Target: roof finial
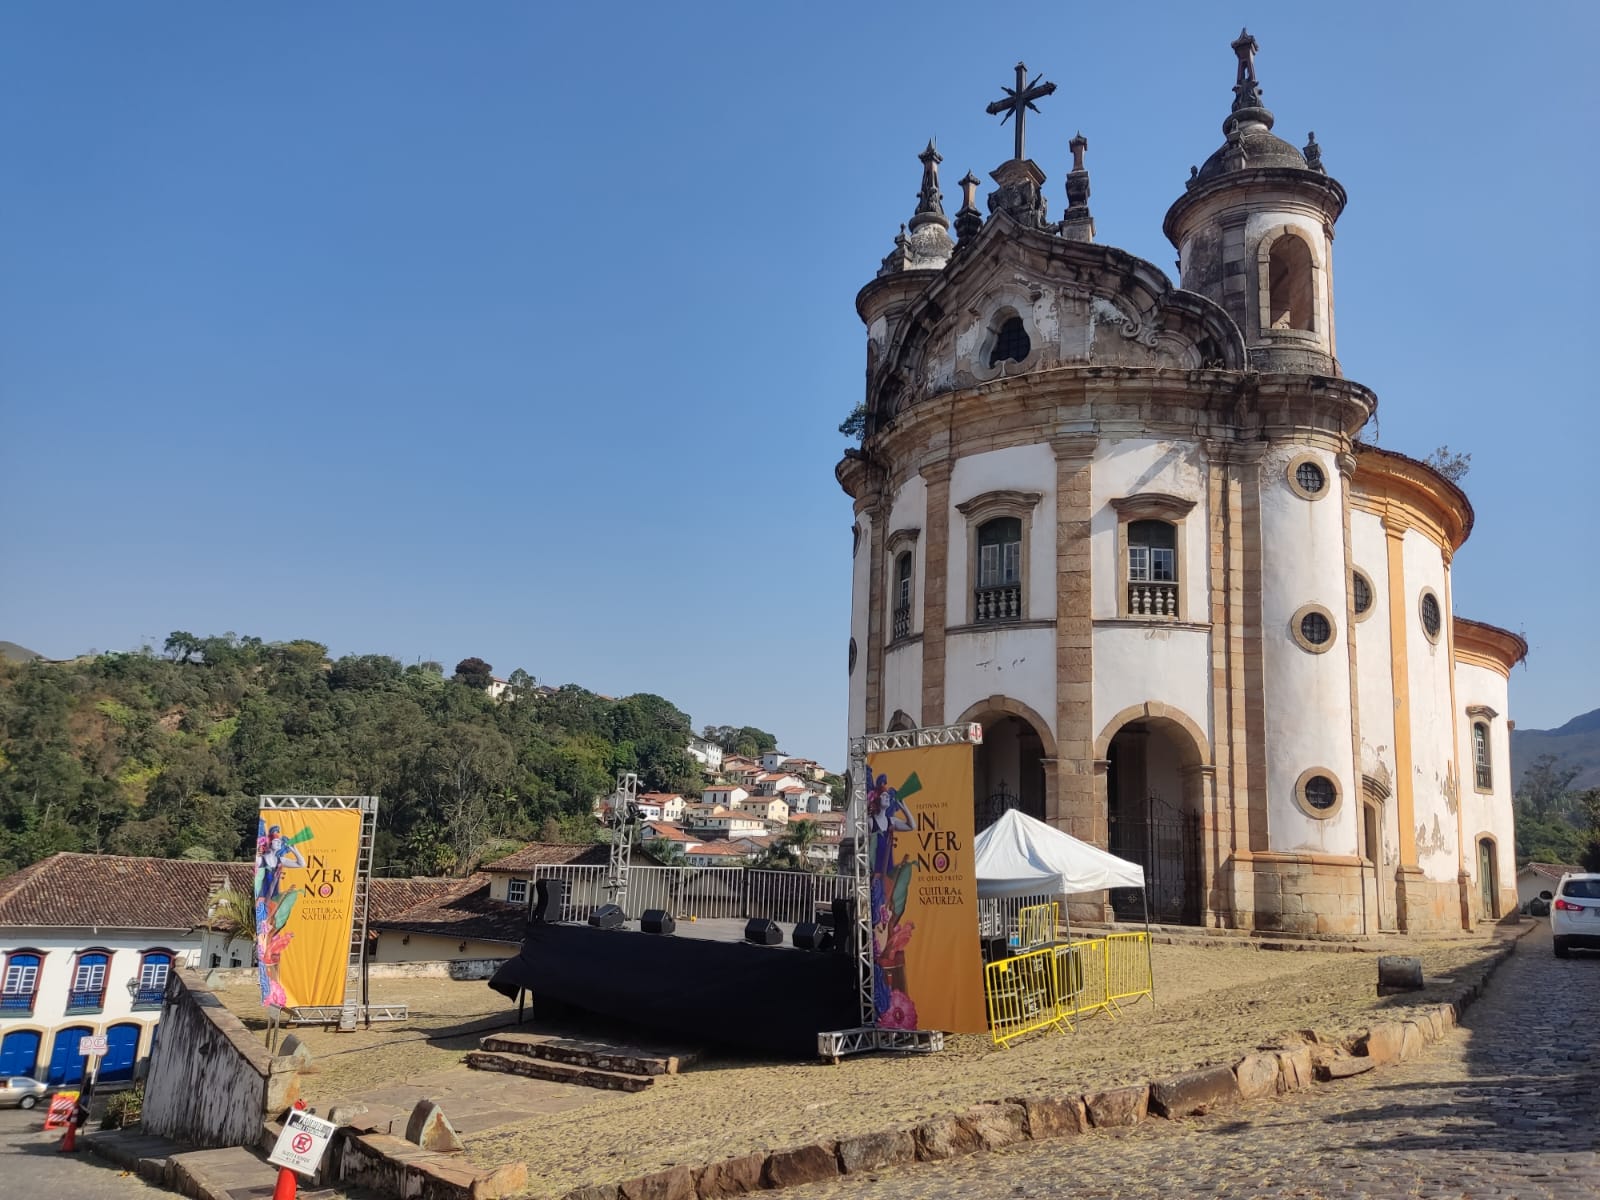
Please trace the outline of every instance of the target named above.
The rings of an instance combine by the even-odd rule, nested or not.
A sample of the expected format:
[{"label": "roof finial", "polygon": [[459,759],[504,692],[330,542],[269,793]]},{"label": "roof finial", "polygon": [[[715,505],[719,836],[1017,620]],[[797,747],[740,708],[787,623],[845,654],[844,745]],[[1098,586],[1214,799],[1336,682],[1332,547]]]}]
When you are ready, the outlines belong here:
[{"label": "roof finial", "polygon": [[1262,98],[1254,58],[1259,49],[1258,41],[1243,28],[1240,35],[1230,44],[1238,59],[1233,110],[1237,111],[1243,108],[1257,108],[1261,106]]},{"label": "roof finial", "polygon": [[938,165],[942,160],[942,155],[937,151],[934,139],[930,138],[926,148],[918,157],[923,166],[923,171],[916,212],[910,222],[910,228],[914,231],[929,223],[936,223],[948,229],[949,223],[942,206],[942,196],[938,184]]},{"label": "roof finial", "polygon": [[962,205],[955,218],[955,228],[958,237],[964,241],[979,232],[983,227],[984,219],[976,203],[977,190],[982,182],[971,169],[958,183],[963,190]]},{"label": "roof finial", "polygon": [[1326,170],[1322,163],[1321,148],[1316,140],[1314,130],[1308,134],[1308,142],[1303,151],[1306,162],[1307,168],[1326,174]]},{"label": "roof finial", "polygon": [[1036,75],[1030,83],[1027,79],[1027,70],[1023,62],[1016,63],[1016,88],[1002,88],[1006,93],[1006,98],[990,103],[985,110],[990,115],[1004,113],[1002,124],[1015,116],[1013,160],[1025,160],[1025,146],[1024,123],[1026,111],[1039,111],[1032,101],[1054,93],[1056,89],[1055,83],[1047,81],[1041,84],[1042,75]]},{"label": "roof finial", "polygon": [[1062,236],[1072,240],[1093,241],[1094,223],[1088,205],[1090,190],[1089,174],[1084,165],[1084,157],[1088,142],[1080,130],[1069,143],[1074,164],[1065,181],[1068,207],[1058,228]]}]

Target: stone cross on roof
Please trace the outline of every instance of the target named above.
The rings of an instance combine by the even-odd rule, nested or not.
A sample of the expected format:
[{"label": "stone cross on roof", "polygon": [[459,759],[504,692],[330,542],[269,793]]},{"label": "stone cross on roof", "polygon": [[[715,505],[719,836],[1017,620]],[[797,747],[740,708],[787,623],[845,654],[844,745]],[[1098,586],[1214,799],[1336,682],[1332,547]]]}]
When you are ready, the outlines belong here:
[{"label": "stone cross on roof", "polygon": [[1056,86],[1053,82],[1040,83],[1041,75],[1028,82],[1026,66],[1020,61],[1016,66],[1016,88],[1002,88],[1006,93],[1006,98],[990,103],[985,111],[992,116],[1003,112],[1002,125],[1014,115],[1016,119],[1014,133],[1014,160],[1025,159],[1024,119],[1026,110],[1039,111],[1032,101],[1054,93]]}]

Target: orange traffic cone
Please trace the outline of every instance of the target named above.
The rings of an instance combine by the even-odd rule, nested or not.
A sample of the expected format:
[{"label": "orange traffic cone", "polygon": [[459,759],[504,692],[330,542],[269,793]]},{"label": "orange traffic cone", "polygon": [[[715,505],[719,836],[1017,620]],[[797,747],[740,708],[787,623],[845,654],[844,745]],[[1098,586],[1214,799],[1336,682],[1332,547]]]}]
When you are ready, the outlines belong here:
[{"label": "orange traffic cone", "polygon": [[66,1126],[65,1134],[59,1149],[60,1153],[71,1153],[76,1151],[76,1136],[77,1126],[74,1121],[69,1120]]},{"label": "orange traffic cone", "polygon": [[279,1174],[272,1196],[272,1200],[296,1200],[298,1189],[298,1181],[295,1172],[287,1167],[280,1167]]}]

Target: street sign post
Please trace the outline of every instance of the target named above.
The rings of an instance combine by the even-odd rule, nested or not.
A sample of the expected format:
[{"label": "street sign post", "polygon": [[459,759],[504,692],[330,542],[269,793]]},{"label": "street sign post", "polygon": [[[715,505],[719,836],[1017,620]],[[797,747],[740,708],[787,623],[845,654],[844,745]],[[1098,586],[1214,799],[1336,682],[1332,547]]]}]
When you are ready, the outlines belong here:
[{"label": "street sign post", "polygon": [[78,1042],[78,1055],[85,1056],[104,1055],[108,1050],[108,1037],[105,1035],[81,1036]]},{"label": "street sign post", "polygon": [[315,1173],[336,1129],[333,1123],[299,1110],[291,1110],[287,1115],[283,1129],[268,1160],[272,1164],[309,1176]]}]

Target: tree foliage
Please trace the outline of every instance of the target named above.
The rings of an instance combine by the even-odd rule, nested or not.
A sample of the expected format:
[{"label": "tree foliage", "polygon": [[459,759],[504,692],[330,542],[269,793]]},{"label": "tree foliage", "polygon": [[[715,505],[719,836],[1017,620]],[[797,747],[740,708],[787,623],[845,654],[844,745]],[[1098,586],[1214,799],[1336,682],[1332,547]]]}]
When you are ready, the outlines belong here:
[{"label": "tree foliage", "polygon": [[778,742],[776,736],[758,728],[750,726],[736,727],[725,725],[707,725],[701,734],[704,740],[717,744],[727,753],[755,757],[778,748]]},{"label": "tree foliage", "polygon": [[1517,863],[1535,861],[1567,864],[1586,863],[1591,855],[1600,861],[1600,789],[1572,790],[1571,785],[1579,772],[1577,767],[1562,766],[1555,755],[1545,754],[1534,760],[1524,772],[1515,799]]},{"label": "tree foliage", "polygon": [[254,835],[257,796],[272,793],[378,794],[381,798],[376,855],[388,873],[466,873],[496,844],[528,840],[554,828],[564,841],[594,838],[593,802],[613,789],[618,770],[638,771],[643,789],[697,793],[704,780],[684,751],[691,729],[689,716],[661,697],[643,694],[612,701],[575,686],[541,690],[524,671],[506,701],[498,704],[481,689],[489,664],[467,658],[448,681],[437,662],[406,666],[385,655],[349,655],[329,662],[326,646],[309,640],[274,643],[231,634],[204,638],[180,630],[157,651],[109,654],[65,664],[0,664],[0,875],[60,850],[243,860]]},{"label": "tree foliage", "polygon": [[1446,445],[1442,445],[1437,448],[1424,460],[1427,465],[1453,483],[1458,483],[1469,473],[1472,456],[1470,452],[1454,452]]}]

